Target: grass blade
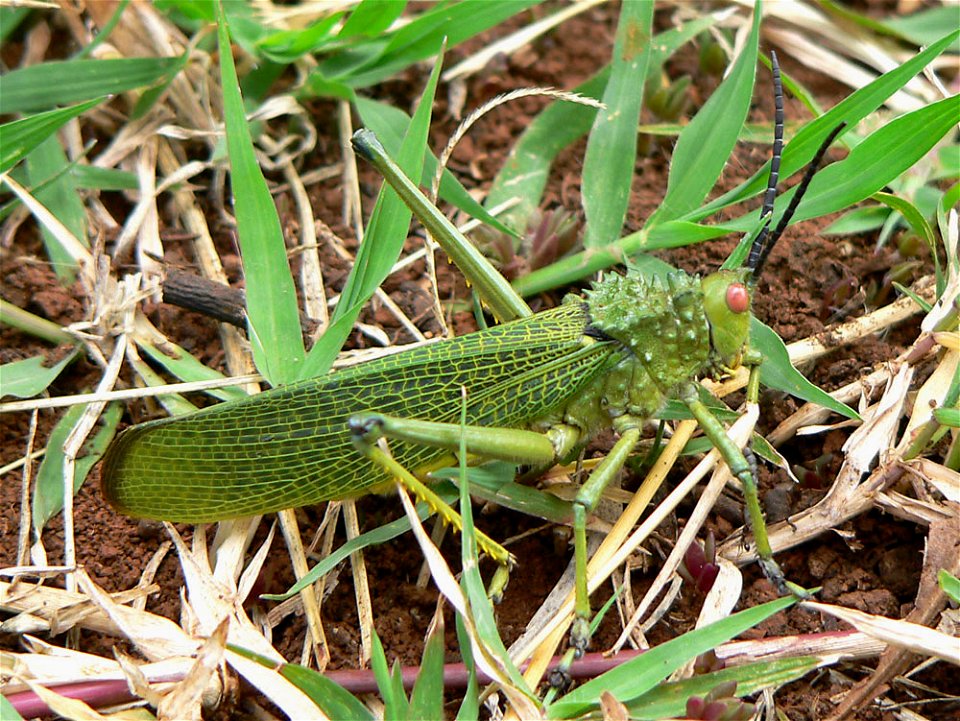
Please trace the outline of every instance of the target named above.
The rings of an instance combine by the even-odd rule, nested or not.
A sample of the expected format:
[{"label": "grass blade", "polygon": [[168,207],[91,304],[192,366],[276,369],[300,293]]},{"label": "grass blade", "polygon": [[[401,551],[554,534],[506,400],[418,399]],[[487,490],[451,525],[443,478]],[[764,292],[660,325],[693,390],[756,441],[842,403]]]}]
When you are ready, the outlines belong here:
[{"label": "grass blade", "polygon": [[778,687],[801,677],[816,667],[818,662],[814,656],[762,661],[695,676],[678,681],[663,683],[640,697],[625,703],[630,712],[630,718],[639,721],[657,721],[661,719],[685,716],[687,698],[694,696],[705,696],[720,684],[731,681],[736,682],[735,696],[741,698],[754,694],[765,688]]},{"label": "grass blade", "polygon": [[[879,77],[868,85],[857,90],[832,108],[828,112],[804,126],[784,148],[780,174],[781,179],[785,179],[808,164],[823,141],[833,128],[844,122],[852,128],[881,105],[960,37],[960,31],[952,31],[908,61]],[[685,216],[685,220],[697,221],[731,205],[760,194],[766,185],[769,168],[768,162],[752,177],[737,187]]]},{"label": "grass blade", "polygon": [[751,346],[763,355],[764,361],[760,367],[760,378],[763,385],[783,391],[803,400],[828,408],[845,417],[859,420],[859,415],[846,405],[838,401],[808,380],[791,365],[788,352],[782,340],[771,329],[755,318],[751,318]]},{"label": "grass blade", "polygon": [[[597,112],[593,107],[560,101],[554,101],[536,117],[513,146],[503,167],[496,177],[485,201],[486,208],[492,208],[516,197],[521,202],[503,215],[513,227],[522,231],[526,226],[527,220],[539,204],[548,178],[550,167],[558,154],[589,131]],[[593,77],[575,88],[574,92],[598,100],[609,78],[609,66]]]},{"label": "grass blade", "polygon": [[366,87],[382,81],[405,67],[436,55],[444,39],[448,48],[456,47],[460,43],[526,9],[541,2],[541,0],[501,0],[497,3],[486,0],[464,0],[458,3],[434,6],[391,34],[380,52],[372,52],[362,47],[363,61],[356,64],[354,52],[346,52],[321,64],[318,70],[323,77],[342,82],[354,88]]},{"label": "grass blade", "polygon": [[410,695],[409,719],[444,719],[443,707],[444,687],[443,669],[445,648],[443,618],[439,613],[435,618],[427,637],[417,677]]},{"label": "grass blade", "polygon": [[12,396],[19,398],[30,398],[44,391],[76,357],[78,351],[74,350],[57,363],[49,367],[45,367],[46,358],[39,356],[11,362],[0,365],[0,397]]},{"label": "grass blade", "polygon": [[795,603],[795,599],[784,598],[739,612],[703,628],[689,632],[649,650],[644,654],[581,686],[548,707],[548,717],[553,718],[568,718],[582,714],[590,708],[603,690],[610,691],[617,699],[632,698],[651,689],[689,660],[711,649],[750,628]]},{"label": "grass blade", "polygon": [[647,0],[622,4],[613,52],[610,77],[603,95],[605,109],[596,114],[584,158],[582,198],[587,222],[583,245],[588,249],[602,245],[620,236],[627,209],[636,156],[637,130],[647,71],[652,51],[651,34],[654,2]]},{"label": "grass blade", "polygon": [[761,12],[759,1],[755,8],[751,33],[727,77],[707,101],[678,138],[671,160],[667,191],[662,204],[648,220],[646,226],[651,228],[666,221],[677,219],[700,205],[716,182],[737,141],[749,109],[755,80]]},{"label": "grass blade", "polygon": [[296,295],[277,212],[254,153],[249,127],[247,123],[230,46],[229,34],[222,7],[218,4],[218,34],[226,132],[238,234],[245,277],[249,333],[257,368],[273,386],[294,380],[304,359],[304,351]]},{"label": "grass blade", "polygon": [[[67,170],[70,163],[57,137],[52,135],[39,144],[24,160],[30,184],[35,188],[34,197],[81,243],[87,246],[86,212],[77,190],[73,177]],[[41,233],[45,248],[54,270],[61,282],[67,285],[73,282],[79,267],[77,259],[52,230],[41,224]]]},{"label": "grass blade", "polygon": [[[832,164],[821,169],[814,178],[794,217],[793,222],[814,218],[844,209],[871,196],[911,167],[954,127],[960,108],[960,96],[954,95],[896,118],[858,143],[844,160]],[[755,226],[755,218],[751,213],[725,225],[730,231],[745,231]],[[794,193],[793,189],[777,198],[773,219],[775,226]],[[819,119],[809,125],[819,124]]]},{"label": "grass blade", "polygon": [[67,105],[154,84],[162,80],[180,64],[180,58],[155,58],[126,58],[95,60],[77,60],[46,62],[12,71],[3,77],[0,83],[0,114],[49,110],[58,105]]},{"label": "grass blade", "polygon": [[[32,504],[32,520],[35,531],[38,536],[47,522],[63,509],[64,465],[65,458],[63,447],[70,433],[83,416],[87,406],[80,404],[69,408],[50,434],[45,455],[38,471]],[[100,458],[115,433],[124,407],[119,403],[109,403],[101,416],[101,427],[84,446],[84,455],[76,458],[73,488],[74,494],[78,491],[92,468]]]},{"label": "grass blade", "polygon": [[[222,374],[202,363],[195,357],[179,346],[169,341],[163,344],[164,351],[160,350],[150,343],[141,339],[136,339],[138,347],[158,365],[180,381],[185,382],[209,380],[218,380],[224,378]],[[208,390],[209,395],[224,401],[239,400],[249,396],[241,387],[224,387]]]},{"label": "grass blade", "polygon": [[[593,107],[554,101],[538,115],[514,144],[505,163],[495,179],[484,203],[489,209],[515,198],[520,202],[501,216],[515,228],[523,230],[532,213],[540,204],[551,166],[558,153],[589,132],[597,112]],[[712,14],[655,35],[647,72],[647,80],[659,73],[663,63],[681,46],[717,21]],[[573,89],[578,94],[596,99],[600,98],[609,79],[610,68],[607,64],[595,76]]]},{"label": "grass blade", "polygon": [[[363,306],[386,277],[399,256],[409,228],[412,213],[392,188],[385,181],[382,186],[360,247],[329,326],[323,336],[311,350],[300,377],[312,377],[328,370],[351,330]],[[422,173],[432,106],[442,63],[438,58],[404,138],[398,160],[405,173],[419,178]]]},{"label": "grass blade", "polygon": [[0,173],[7,171],[46,139],[52,135],[69,120],[105,101],[106,95],[69,107],[40,113],[0,125]]}]

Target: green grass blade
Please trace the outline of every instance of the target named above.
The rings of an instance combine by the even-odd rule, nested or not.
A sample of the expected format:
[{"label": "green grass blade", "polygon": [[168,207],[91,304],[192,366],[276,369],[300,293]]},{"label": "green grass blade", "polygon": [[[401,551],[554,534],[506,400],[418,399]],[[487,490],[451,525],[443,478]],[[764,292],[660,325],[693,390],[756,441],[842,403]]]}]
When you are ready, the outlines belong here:
[{"label": "green grass blade", "polygon": [[[30,7],[12,7],[9,5],[0,6],[0,41],[6,41],[34,9]],[[3,717],[1,713],[0,717]]]},{"label": "green grass blade", "polygon": [[[552,163],[561,151],[589,132],[597,112],[597,108],[563,101],[553,101],[532,122],[513,146],[503,167],[495,178],[484,204],[490,209],[516,197],[521,201],[502,216],[515,228],[522,231],[526,226],[527,220],[540,203]],[[599,99],[609,78],[609,65],[593,77],[575,88],[574,91],[584,96]]]},{"label": "green grass blade", "polygon": [[56,345],[73,343],[76,339],[67,332],[58,324],[22,309],[0,297],[0,325],[6,325]]},{"label": "green grass blade", "polygon": [[[408,231],[412,214],[393,189],[384,182],[367,226],[365,235],[327,330],[311,350],[301,373],[302,378],[315,376],[327,371],[349,334],[363,306],[383,281],[398,258]],[[442,63],[438,58],[404,138],[398,159],[405,172],[419,178],[422,172],[432,105]]]},{"label": "green grass blade", "polygon": [[243,647],[228,642],[227,649],[268,669],[275,670],[308,696],[329,718],[346,721],[372,721],[375,717],[360,701],[338,684],[313,669],[292,663],[278,663],[275,659],[262,655]]},{"label": "green grass blade", "polygon": [[76,103],[151,85],[162,80],[180,64],[180,58],[122,58],[118,59],[51,61],[12,71],[0,79],[0,114],[49,110],[55,106]]},{"label": "green grass blade", "polygon": [[475,663],[469,637],[462,619],[458,613],[456,617],[456,631],[462,660],[468,674],[468,680],[461,705],[456,716],[456,721],[469,721],[479,718],[479,685]]},{"label": "green grass blade", "polygon": [[401,720],[406,719],[409,721],[420,721],[410,714],[410,705],[405,693],[403,685],[402,672],[402,668],[398,659],[395,659],[391,670],[390,683],[391,685],[389,697],[391,702],[385,704],[385,718]]},{"label": "green grass blade", "polygon": [[309,53],[323,52],[324,46],[331,42],[333,28],[340,20],[344,13],[340,11],[331,13],[302,29],[292,30],[269,30],[255,42],[256,55],[265,57],[273,62],[281,64],[291,63]]},{"label": "green grass blade", "polygon": [[[177,393],[155,395],[156,400],[170,416],[184,415],[196,411],[197,407],[182,395]],[[155,387],[165,384],[164,378],[154,370],[152,366],[141,358],[130,358],[129,361],[134,371],[148,387]]]},{"label": "green grass blade", "polygon": [[646,223],[648,227],[679,218],[700,205],[716,182],[738,139],[750,106],[756,70],[761,12],[759,1],[755,8],[751,33],[726,78],[707,101],[678,138],[671,160],[667,191],[663,202]]},{"label": "green grass blade", "polygon": [[[495,657],[495,663],[506,675],[519,692],[533,697],[520,671],[513,662],[504,644],[498,628],[491,601],[488,596],[479,572],[478,547],[473,519],[473,513],[468,476],[467,460],[468,456],[465,437],[461,435],[459,471],[460,510],[462,522],[462,538],[461,555],[463,571],[460,584],[469,607],[471,618],[478,638],[486,648],[475,649],[480,653],[492,653]],[[461,428],[466,425],[467,400],[464,395],[460,418]]]},{"label": "green grass blade", "polygon": [[77,356],[78,351],[74,350],[61,360],[53,365],[48,367],[44,365],[48,359],[41,356],[34,357],[7,363],[0,365],[0,397],[12,396],[18,398],[31,398],[44,391]]},{"label": "green grass blade", "polygon": [[[589,132],[597,112],[597,108],[555,100],[538,114],[513,146],[504,165],[495,178],[484,204],[489,209],[515,198],[521,201],[501,216],[516,229],[525,229],[529,217],[540,204],[551,166],[558,153]],[[659,74],[663,63],[678,49],[715,22],[715,16],[706,16],[655,35],[647,71],[647,80]],[[594,76],[575,88],[574,93],[599,100],[611,73],[608,64]]]},{"label": "green grass blade", "polygon": [[116,3],[115,8],[108,20],[100,26],[96,35],[88,44],[84,45],[74,57],[74,59],[89,58],[94,50],[109,38],[112,32],[120,22],[124,12],[129,4],[131,0],[120,0],[120,2]]},{"label": "green grass blade", "polygon": [[389,3],[384,3],[380,0],[362,0],[352,11],[338,34],[339,38],[349,38],[355,36],[376,37],[387,31],[390,26],[402,15],[407,5],[406,0],[395,0]]},{"label": "green grass blade", "polygon": [[736,682],[735,696],[741,698],[754,694],[765,688],[776,688],[795,680],[817,667],[817,659],[813,657],[799,657],[758,662],[724,669],[674,682],[664,682],[640,697],[624,702],[630,713],[630,718],[639,721],[657,721],[685,716],[687,699],[693,696],[703,697],[720,684],[732,681]]},{"label": "green grass blade", "polygon": [[941,569],[938,574],[938,581],[940,586],[947,595],[956,603],[960,603],[960,580],[955,576],[945,569]]},{"label": "green grass blade", "polygon": [[[375,133],[389,154],[395,156],[399,153],[404,135],[410,123],[410,117],[403,111],[387,104],[361,97],[356,97],[354,103],[364,125]],[[462,211],[503,232],[514,235],[513,231],[493,216],[478,202],[472,197],[449,170],[445,168],[439,188],[439,197],[455,206]],[[435,174],[438,161],[434,154],[428,150],[424,158],[423,169],[420,181],[422,185],[430,185]]]},{"label": "green grass blade", "polygon": [[40,113],[0,125],[0,173],[6,172],[41,143],[52,135],[69,120],[105,101],[106,95],[69,107]]},{"label": "green grass blade", "polygon": [[586,220],[584,246],[588,249],[603,245],[620,236],[627,209],[636,159],[637,129],[651,51],[651,33],[654,3],[650,0],[622,4],[616,33],[610,77],[603,95],[605,109],[596,114],[588,142],[583,166],[582,199]]},{"label": "green grass blade", "polygon": [[348,53],[321,63],[319,71],[324,77],[343,82],[354,88],[366,87],[382,81],[406,67],[435,55],[445,38],[447,48],[452,48],[543,0],[463,0],[457,3],[436,5],[419,15],[409,23],[390,34],[388,41],[379,52],[366,54],[360,64]]},{"label": "green grass blade", "polygon": [[[893,15],[883,20],[882,24],[902,37],[907,38],[919,46],[931,44],[942,37],[943,29],[957,24],[957,12],[955,7],[945,5],[940,7],[934,7],[904,16]],[[950,48],[950,52],[955,53],[960,52],[960,44],[956,40]]]},{"label": "green grass blade", "polygon": [[409,719],[443,719],[444,683],[443,671],[445,646],[442,616],[437,616],[438,623],[432,626],[426,640],[422,657],[416,680],[410,696]]},{"label": "green grass blade", "polygon": [[[219,380],[225,378],[222,374],[197,360],[194,356],[179,346],[169,341],[164,344],[162,351],[145,340],[137,339],[137,346],[156,363],[180,381],[185,382],[213,380]],[[240,400],[249,396],[241,387],[223,387],[206,391],[212,396],[224,401]]]},{"label": "green grass blade", "polygon": [[764,361],[760,367],[760,382],[769,387],[786,392],[800,399],[828,408],[845,417],[859,420],[859,415],[846,405],[838,401],[809,381],[790,364],[788,352],[782,340],[771,329],[755,318],[751,318],[750,346],[763,355]]},{"label": "green grass blade", "polygon": [[936,251],[936,239],[932,227],[924,215],[915,205],[905,198],[900,197],[891,193],[877,192],[872,197],[901,214],[903,218],[909,225],[916,235],[922,239],[927,246],[933,259],[935,268],[935,274],[938,279],[942,276],[939,258]]},{"label": "green grass blade", "polygon": [[319,672],[298,664],[283,664],[279,669],[279,673],[307,695],[329,718],[339,721],[374,721],[374,716],[366,706],[345,689]]},{"label": "green grass blade", "polygon": [[[861,141],[846,158],[821,169],[814,178],[794,217],[793,222],[814,218],[844,209],[871,196],[905,172],[921,158],[954,127],[960,110],[960,96],[954,95],[896,118]],[[774,226],[795,192],[795,188],[777,198],[773,219]],[[756,224],[752,213],[724,226],[737,231],[748,230]]]},{"label": "green grass blade", "polygon": [[[960,31],[953,31],[900,66],[884,74],[866,86],[857,90],[832,108],[828,112],[804,126],[784,148],[780,176],[783,180],[808,164],[827,135],[841,123],[845,122],[849,128],[854,127],[865,117],[874,111],[938,56],[960,36]],[[769,171],[769,162],[753,176],[739,186],[685,216],[685,220],[697,221],[731,205],[760,194],[765,188]]]},{"label": "green grass blade", "polygon": [[304,358],[304,352],[296,294],[287,258],[285,245],[275,206],[257,162],[246,118],[231,50],[229,35],[222,9],[218,4],[218,37],[227,142],[238,234],[246,284],[248,323],[255,362],[259,370],[273,386],[295,380]]},{"label": "green grass blade", "polygon": [[[372,649],[370,665],[385,705],[385,718],[396,719],[406,718],[406,714],[400,715],[397,712],[398,701],[395,696],[388,664],[382,644],[374,628],[372,634]],[[401,702],[405,705],[406,701],[404,697]],[[400,695],[404,696],[402,686]]]},{"label": "green grass blade", "polygon": [[[473,497],[485,501],[557,524],[568,524],[572,522],[571,504],[558,498],[554,495],[515,481],[518,469],[518,465],[500,461],[492,461],[477,467],[468,468],[467,473],[470,484],[470,492]],[[431,472],[431,478],[452,480],[459,477],[457,469],[446,468]]]},{"label": "green grass blade", "polygon": [[[86,212],[72,176],[67,171],[70,163],[57,137],[51,136],[39,144],[24,160],[30,185],[34,187],[34,197],[59,220],[80,243],[87,245]],[[60,239],[46,227],[41,224],[41,233],[47,255],[60,281],[66,285],[74,281],[78,267],[72,252],[63,246]]]},{"label": "green grass blade", "polygon": [[915,164],[955,127],[956,119],[960,114],[960,96],[954,95],[896,118],[870,135],[852,150],[846,159],[825,168],[815,178],[797,213],[799,220],[824,215],[865,199],[891,182]]},{"label": "green grass blade", "polygon": [[[63,450],[64,444],[86,409],[85,405],[76,405],[69,408],[50,434],[44,457],[37,474],[32,503],[32,523],[38,536],[47,522],[63,509],[63,485],[65,456]],[[106,408],[100,418],[101,427],[85,445],[81,454],[75,459],[73,488],[74,494],[78,491],[92,468],[103,454],[114,435],[124,407],[119,403],[110,403]]]},{"label": "green grass blade", "polygon": [[130,172],[113,168],[106,168],[88,165],[73,163],[69,171],[74,180],[77,187],[102,191],[116,191],[139,190],[139,185],[136,175]]},{"label": "green grass blade", "polygon": [[889,208],[877,205],[857,208],[843,215],[821,231],[821,235],[850,235],[869,232],[882,227],[889,217],[891,212]]},{"label": "green grass blade", "polygon": [[738,613],[703,628],[691,631],[651,649],[642,655],[584,684],[549,706],[547,710],[549,719],[570,718],[582,714],[595,705],[602,691],[608,691],[620,699],[635,697],[650,690],[673,672],[698,655],[712,649],[793,604],[796,599],[782,598]]},{"label": "green grass blade", "polygon": [[[365,238],[357,254],[356,261],[341,295],[341,300],[333,316],[334,320],[339,319],[344,311],[359,302],[365,302],[383,280],[398,257],[406,236],[412,214],[394,190],[384,183],[368,225]],[[409,177],[421,177],[432,107],[442,61],[438,58],[406,133],[397,158],[398,164]]]}]

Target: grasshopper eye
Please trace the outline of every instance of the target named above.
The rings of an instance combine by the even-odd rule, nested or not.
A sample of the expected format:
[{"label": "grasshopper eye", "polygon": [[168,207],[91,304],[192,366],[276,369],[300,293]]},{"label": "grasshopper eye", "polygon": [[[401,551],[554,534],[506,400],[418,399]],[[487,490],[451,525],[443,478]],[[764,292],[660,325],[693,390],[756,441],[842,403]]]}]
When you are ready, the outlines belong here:
[{"label": "grasshopper eye", "polygon": [[749,311],[750,303],[749,291],[744,284],[737,282],[729,285],[726,291],[725,299],[727,307],[731,312],[738,314]]}]

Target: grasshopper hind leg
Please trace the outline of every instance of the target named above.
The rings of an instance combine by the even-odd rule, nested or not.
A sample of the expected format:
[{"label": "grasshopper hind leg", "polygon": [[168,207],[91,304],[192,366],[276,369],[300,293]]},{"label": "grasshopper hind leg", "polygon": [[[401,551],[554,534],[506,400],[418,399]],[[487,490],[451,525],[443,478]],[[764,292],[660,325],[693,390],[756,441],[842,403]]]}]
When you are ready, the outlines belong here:
[{"label": "grasshopper hind leg", "polygon": [[[385,443],[379,437],[383,429],[379,418],[357,417],[350,420],[352,440],[358,451],[393,477],[397,483],[402,485],[419,500],[427,504],[432,512],[438,515],[458,532],[462,532],[463,526],[461,516],[423,482],[390,455]],[[515,559],[504,547],[478,529],[474,529],[479,549],[497,562],[498,566],[487,593],[496,604],[500,601],[509,579],[509,572],[515,564]]]}]

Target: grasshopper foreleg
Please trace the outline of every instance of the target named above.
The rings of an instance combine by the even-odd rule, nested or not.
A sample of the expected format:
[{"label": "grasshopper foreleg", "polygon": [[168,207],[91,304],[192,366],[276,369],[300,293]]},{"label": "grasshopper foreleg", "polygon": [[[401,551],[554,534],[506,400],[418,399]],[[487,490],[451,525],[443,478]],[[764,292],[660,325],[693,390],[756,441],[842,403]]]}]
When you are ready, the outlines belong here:
[{"label": "grasshopper foreleg", "polygon": [[573,661],[581,657],[588,646],[591,634],[591,611],[587,573],[587,550],[586,527],[587,517],[597,506],[605,489],[621,470],[640,438],[641,421],[635,423],[620,423],[621,436],[604,460],[596,467],[578,491],[573,502],[573,515],[575,562],[575,614],[570,633],[570,647],[557,667],[551,674],[551,686],[564,687],[569,681],[569,669]]},{"label": "grasshopper foreleg", "polygon": [[[696,419],[706,435],[721,454],[731,472],[742,484],[745,503],[745,515],[748,526],[754,537],[760,566],[766,576],[781,593],[790,593],[800,598],[808,598],[809,594],[803,589],[795,584],[788,582],[774,558],[760,501],[756,479],[756,462],[750,463],[745,454],[727,434],[725,428],[709,409],[699,398],[695,386],[691,384],[681,395],[681,399],[687,406]],[[756,373],[755,367],[750,370],[752,375]]]}]

